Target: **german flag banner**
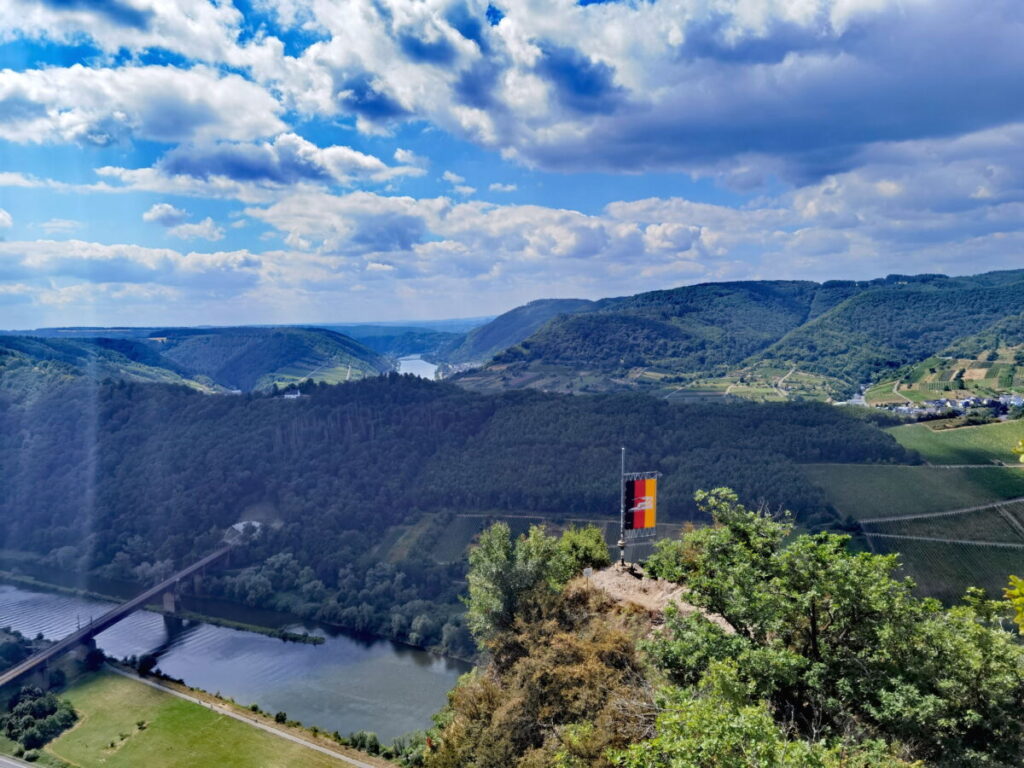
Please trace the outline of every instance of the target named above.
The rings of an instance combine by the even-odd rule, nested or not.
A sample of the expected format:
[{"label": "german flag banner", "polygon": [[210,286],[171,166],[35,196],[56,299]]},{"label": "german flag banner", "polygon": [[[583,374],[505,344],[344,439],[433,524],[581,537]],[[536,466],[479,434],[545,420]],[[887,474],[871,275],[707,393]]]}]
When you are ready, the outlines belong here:
[{"label": "german flag banner", "polygon": [[653,535],[656,524],[657,500],[657,473],[643,473],[626,475],[623,482],[624,492],[623,508],[624,512],[624,530],[629,531],[646,531]]}]

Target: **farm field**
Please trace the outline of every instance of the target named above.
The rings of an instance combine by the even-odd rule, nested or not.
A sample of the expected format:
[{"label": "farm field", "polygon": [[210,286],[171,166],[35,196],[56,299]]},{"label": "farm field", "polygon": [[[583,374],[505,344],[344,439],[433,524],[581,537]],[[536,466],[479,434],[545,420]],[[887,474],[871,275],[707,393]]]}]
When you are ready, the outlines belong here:
[{"label": "farm field", "polygon": [[1010,502],[960,514],[902,519],[885,522],[862,521],[865,532],[905,536],[930,537],[1024,544],[1024,502]]},{"label": "farm field", "polygon": [[963,427],[945,430],[933,430],[923,423],[895,427],[887,430],[900,444],[909,449],[918,451],[928,462],[935,464],[987,464],[997,462],[1012,464],[1020,464],[1012,449],[1020,439],[1024,439],[1024,420],[1016,420],[974,427]]},{"label": "farm field", "polygon": [[[135,681],[110,673],[99,673],[82,679],[63,694],[79,712],[80,722],[46,746],[46,751],[80,768],[135,768],[158,765],[162,768],[264,768],[286,768],[300,765],[304,768],[342,768],[346,764],[339,760],[265,732],[192,702],[180,699]],[[145,720],[145,727],[141,729],[136,724]]]},{"label": "farm field", "polygon": [[1001,597],[1003,588],[1007,585],[1009,574],[1021,575],[1024,571],[1024,549],[1018,549],[969,544],[874,538],[871,545],[878,554],[899,553],[903,574],[914,580],[919,594],[936,597],[947,603],[960,601],[968,585],[981,586],[992,597]]},{"label": "farm field", "polygon": [[994,353],[988,352],[975,358],[947,357],[931,357],[912,367],[899,378],[881,382],[869,389],[864,395],[868,405],[880,405],[910,401],[918,402],[941,398],[961,398],[973,396],[992,396],[1015,391],[1021,367],[1015,363],[1015,349],[1002,348]]},{"label": "farm field", "polygon": [[849,515],[859,520],[882,517],[936,512],[988,504],[1002,500],[1024,496],[1024,470],[1011,467],[951,468],[924,466],[853,464],[815,464],[802,467],[809,479],[823,489],[829,501],[843,515]]}]

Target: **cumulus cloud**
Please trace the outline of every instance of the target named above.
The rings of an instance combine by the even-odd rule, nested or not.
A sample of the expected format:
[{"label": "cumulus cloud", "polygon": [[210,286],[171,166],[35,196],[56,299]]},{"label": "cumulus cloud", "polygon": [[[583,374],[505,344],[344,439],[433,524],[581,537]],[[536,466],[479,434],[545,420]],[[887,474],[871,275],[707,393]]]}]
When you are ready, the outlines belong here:
[{"label": "cumulus cloud", "polygon": [[17,143],[43,143],[72,142],[102,146],[133,139],[169,142],[251,139],[280,132],[285,127],[278,116],[281,106],[265,89],[236,74],[224,74],[203,65],[185,69],[167,66],[127,66],[116,68],[92,68],[77,64],[70,67],[38,69],[19,72],[5,70],[0,81],[0,138]]},{"label": "cumulus cloud", "polygon": [[4,209],[0,208],[0,229],[13,227],[13,220],[9,212]]},{"label": "cumulus cloud", "polygon": [[225,233],[223,229],[213,221],[211,217],[207,217],[200,222],[180,224],[169,229],[168,233],[176,237],[187,240],[195,239],[199,238],[211,241],[218,241],[224,238]]},{"label": "cumulus cloud", "polygon": [[142,215],[142,219],[147,222],[154,222],[164,226],[172,226],[183,223],[188,217],[187,212],[168,203],[156,203]]},{"label": "cumulus cloud", "polygon": [[491,192],[513,192],[517,190],[517,184],[491,183],[488,188]]},{"label": "cumulus cloud", "polygon": [[822,0],[812,3],[754,3],[743,0],[660,0],[656,3],[541,3],[525,0],[503,4],[504,20],[498,25],[487,24],[485,1],[466,3],[352,0],[334,7],[311,1],[307,8],[327,38],[310,46],[278,81],[285,99],[300,109],[318,114],[354,114],[365,131],[406,119],[427,118],[446,129],[529,164],[562,170],[675,170],[726,175],[747,168],[734,182],[751,184],[778,172],[801,184],[853,166],[858,151],[875,143],[958,134],[1003,124],[1024,117],[1024,103],[1011,97],[1024,62],[1024,7],[1014,0],[995,0],[978,9],[954,0]]},{"label": "cumulus cloud", "polygon": [[57,241],[40,240],[21,242],[0,242],[0,264],[4,265],[10,282],[17,279],[24,284],[36,279],[50,286],[52,279],[70,280],[78,284],[137,283],[210,290],[225,288],[240,289],[253,285],[258,278],[260,258],[245,251],[230,251],[211,253],[183,253],[171,249],[151,248],[129,244],[110,245],[78,240]]},{"label": "cumulus cloud", "polygon": [[377,157],[345,146],[333,145],[322,148],[295,134],[284,133],[267,142],[223,142],[181,145],[164,154],[152,167],[135,169],[104,167],[97,169],[98,174],[122,183],[123,188],[203,197],[239,199],[248,202],[264,202],[293,186],[350,186],[360,183],[383,184],[402,177],[423,175],[423,168],[413,165],[389,166]]}]

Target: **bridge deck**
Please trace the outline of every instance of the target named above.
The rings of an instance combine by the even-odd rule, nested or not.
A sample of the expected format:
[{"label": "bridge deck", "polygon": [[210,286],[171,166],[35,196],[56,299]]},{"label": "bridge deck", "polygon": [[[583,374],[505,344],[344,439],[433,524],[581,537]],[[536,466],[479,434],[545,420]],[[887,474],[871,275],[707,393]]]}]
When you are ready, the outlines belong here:
[{"label": "bridge deck", "polygon": [[117,606],[53,645],[34,655],[0,675],[0,687],[7,684],[43,665],[77,645],[90,639],[145,605],[151,600],[225,555],[233,546],[229,544],[208,555],[132,599]]}]

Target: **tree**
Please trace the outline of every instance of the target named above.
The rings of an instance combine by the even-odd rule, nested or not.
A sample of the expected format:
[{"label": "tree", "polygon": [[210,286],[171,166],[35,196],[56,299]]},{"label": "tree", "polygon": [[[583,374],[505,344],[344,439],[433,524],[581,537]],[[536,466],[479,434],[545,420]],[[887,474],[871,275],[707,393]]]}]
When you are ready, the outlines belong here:
[{"label": "tree", "polygon": [[545,526],[531,526],[528,533],[513,541],[509,526],[501,521],[491,526],[480,535],[478,543],[469,553],[467,625],[479,643],[484,644],[497,633],[511,628],[513,620],[522,605],[537,607],[545,594],[550,597],[572,578],[579,575],[584,567],[599,566],[608,563],[608,551],[600,530],[593,526],[580,529],[571,527],[559,538],[547,535]]},{"label": "tree", "polygon": [[690,602],[727,620],[729,629],[700,614],[667,613],[665,628],[647,646],[654,660],[678,686],[695,686],[719,663],[731,661],[751,701],[766,700],[778,721],[790,723],[806,738],[880,738],[903,745],[917,757],[950,765],[1019,764],[1024,757],[1024,737],[1018,713],[1024,704],[1024,651],[998,623],[1007,605],[987,600],[979,590],[970,591],[962,605],[946,610],[935,600],[914,598],[910,580],[896,581],[897,557],[848,552],[847,537],[828,534],[798,536],[787,542],[790,524],[742,507],[732,491],[720,488],[697,497],[719,525],[684,535],[689,557],[681,563]]},{"label": "tree", "polygon": [[789,739],[773,719],[770,707],[763,701],[751,702],[746,695],[734,663],[718,663],[711,669],[698,689],[664,688],[658,695],[659,714],[656,723],[657,736],[631,746],[615,756],[615,763],[622,768],[721,768],[725,766],[754,766],[764,768],[912,768],[909,764],[889,754],[881,743],[854,747],[830,746],[809,740]]}]

